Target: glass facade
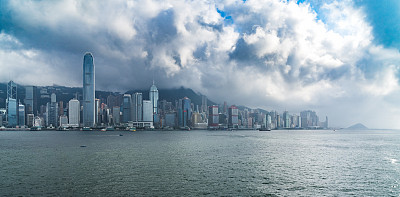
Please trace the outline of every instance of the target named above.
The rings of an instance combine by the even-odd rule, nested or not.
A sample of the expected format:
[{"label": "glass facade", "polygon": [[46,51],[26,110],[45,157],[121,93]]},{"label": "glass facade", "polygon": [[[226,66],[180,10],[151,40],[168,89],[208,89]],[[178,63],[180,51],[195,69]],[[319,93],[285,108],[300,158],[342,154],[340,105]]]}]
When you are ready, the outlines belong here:
[{"label": "glass facade", "polygon": [[153,114],[157,114],[158,112],[157,107],[158,109],[158,100],[159,98],[158,91],[157,87],[156,87],[153,82],[153,84],[150,89],[149,96],[150,100],[152,104],[152,108]]},{"label": "glass facade", "polygon": [[25,106],[21,104],[19,104],[18,109],[18,125],[21,126],[25,126]]},{"label": "glass facade", "polygon": [[133,95],[133,100],[132,98],[133,103],[132,112],[132,120],[135,122],[142,121],[143,119],[143,108],[142,104],[143,100],[143,96],[142,93],[136,93],[134,94]]},{"label": "glass facade", "polygon": [[9,127],[13,127],[17,126],[18,121],[16,120],[18,119],[17,112],[17,103],[16,99],[8,98],[7,109],[8,110],[7,113],[8,125]]},{"label": "glass facade", "polygon": [[82,106],[83,104],[83,126],[87,127],[91,127],[94,126],[95,122],[95,72],[94,59],[91,53],[86,53],[84,57],[83,64],[83,101]]},{"label": "glass facade", "polygon": [[129,94],[125,94],[123,98],[123,105],[122,118],[122,122],[127,123],[129,121],[131,121],[131,100],[132,102],[131,95]]}]

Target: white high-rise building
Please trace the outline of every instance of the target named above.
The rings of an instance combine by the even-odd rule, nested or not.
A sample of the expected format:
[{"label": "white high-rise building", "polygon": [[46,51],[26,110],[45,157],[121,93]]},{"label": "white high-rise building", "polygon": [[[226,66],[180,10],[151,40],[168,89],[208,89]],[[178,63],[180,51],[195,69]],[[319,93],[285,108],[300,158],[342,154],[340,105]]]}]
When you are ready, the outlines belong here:
[{"label": "white high-rise building", "polygon": [[152,122],[153,120],[153,113],[152,102],[149,100],[143,100],[143,121],[146,122]]},{"label": "white high-rise building", "polygon": [[80,102],[76,99],[71,99],[69,102],[69,107],[68,111],[69,117],[69,124],[74,127],[78,127],[79,126],[80,118]]},{"label": "white high-rise building", "polygon": [[158,98],[159,100],[158,90],[156,86],[155,87],[154,82],[153,80],[153,84],[150,89],[149,96],[150,100],[152,104],[152,108],[153,114],[157,114],[158,112],[157,108],[158,106]]}]

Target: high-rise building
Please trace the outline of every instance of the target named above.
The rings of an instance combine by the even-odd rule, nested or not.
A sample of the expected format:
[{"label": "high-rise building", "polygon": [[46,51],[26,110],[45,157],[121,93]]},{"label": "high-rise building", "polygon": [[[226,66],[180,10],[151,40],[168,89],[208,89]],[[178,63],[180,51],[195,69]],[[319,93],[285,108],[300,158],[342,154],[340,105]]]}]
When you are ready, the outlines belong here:
[{"label": "high-rise building", "polygon": [[95,70],[94,59],[91,53],[87,53],[84,55],[83,66],[83,99],[82,103],[83,107],[83,126],[87,127],[91,127],[94,126],[95,122]]},{"label": "high-rise building", "polygon": [[181,102],[182,104],[181,116],[182,118],[182,124],[179,126],[183,127],[186,127],[191,125],[191,120],[192,112],[191,105],[191,101],[188,97],[184,97]]},{"label": "high-rise building", "polygon": [[329,127],[328,122],[328,116],[326,116],[325,127],[325,129],[328,129],[328,125]]},{"label": "high-rise building", "polygon": [[291,116],[291,127],[294,128],[299,128],[300,126],[299,116],[298,115],[295,115]]},{"label": "high-rise building", "polygon": [[64,115],[61,115],[59,118],[59,123],[60,127],[67,126],[68,122],[68,117]]},{"label": "high-rise building", "polygon": [[238,119],[238,108],[236,106],[232,105],[233,106],[229,107],[228,112],[228,124],[229,128],[234,128],[238,127],[239,122]]},{"label": "high-rise building", "polygon": [[223,114],[227,114],[228,110],[227,102],[225,101],[224,100],[223,110]]},{"label": "high-rise building", "polygon": [[12,81],[10,81],[7,85],[7,97],[6,104],[7,102],[6,109],[7,114],[6,119],[9,127],[13,127],[17,126],[18,122],[17,95],[17,85]]},{"label": "high-rise building", "polygon": [[158,112],[158,98],[159,100],[158,90],[154,83],[154,82],[153,80],[153,85],[151,86],[149,94],[149,98],[152,104],[153,112],[153,114],[157,114]]},{"label": "high-rise building", "polygon": [[310,110],[308,110],[300,112],[301,122],[302,129],[303,128],[307,128],[314,127],[318,126],[319,123],[319,119],[315,112]]},{"label": "high-rise building", "polygon": [[170,127],[175,127],[176,123],[176,114],[174,113],[166,113],[165,116],[165,124],[163,125]]},{"label": "high-rise building", "polygon": [[118,106],[114,106],[112,109],[113,124],[116,125],[120,124],[120,107]]},{"label": "high-rise building", "polygon": [[74,127],[79,127],[80,119],[80,102],[76,99],[71,99],[68,104],[68,110],[69,124]]},{"label": "high-rise building", "polygon": [[270,129],[274,128],[272,126],[272,119],[270,114],[267,114],[266,117],[266,128]]},{"label": "high-rise building", "polygon": [[152,122],[153,120],[153,109],[152,102],[149,100],[143,100],[143,121],[146,122]]},{"label": "high-rise building", "polygon": [[276,114],[276,126],[277,128],[281,128],[282,126],[281,120],[281,116],[278,114]]},{"label": "high-rise building", "polygon": [[25,126],[25,105],[24,105],[20,103],[18,106],[18,125],[21,126]]},{"label": "high-rise building", "polygon": [[218,127],[219,121],[218,106],[216,105],[212,105],[214,106],[209,106],[209,114],[208,118],[209,118],[208,122],[208,126],[213,128]]},{"label": "high-rise building", "polygon": [[96,125],[100,125],[102,121],[101,120],[100,113],[101,115],[100,103],[100,99],[95,99],[95,123]]},{"label": "high-rise building", "polygon": [[58,104],[56,101],[56,96],[53,92],[51,95],[51,102],[49,103],[47,103],[46,112],[46,122],[47,126],[51,126],[56,127],[58,126],[58,112],[59,112],[58,108]]},{"label": "high-rise building", "polygon": [[28,127],[32,127],[34,124],[34,114],[27,114],[26,119],[26,124]]},{"label": "high-rise building", "polygon": [[202,112],[204,112],[208,113],[207,98],[206,96],[202,95],[202,103],[201,108]]},{"label": "high-rise building", "polygon": [[38,111],[38,104],[37,87],[35,86],[28,86],[26,87],[25,88],[25,98],[24,102],[25,102],[26,113],[28,114],[32,114],[37,115]]},{"label": "high-rise building", "polygon": [[124,94],[123,99],[122,108],[123,106],[122,111],[122,120],[123,118],[122,122],[124,123],[128,123],[127,122],[132,120],[131,117],[131,106],[132,108],[131,103],[132,102],[131,95],[129,94]]},{"label": "high-rise building", "polygon": [[133,94],[132,103],[132,120],[135,122],[139,122],[143,120],[143,108],[142,104],[143,100],[142,93],[137,92]]},{"label": "high-rise building", "polygon": [[290,128],[290,116],[288,111],[284,111],[283,115],[284,127],[285,128]]}]

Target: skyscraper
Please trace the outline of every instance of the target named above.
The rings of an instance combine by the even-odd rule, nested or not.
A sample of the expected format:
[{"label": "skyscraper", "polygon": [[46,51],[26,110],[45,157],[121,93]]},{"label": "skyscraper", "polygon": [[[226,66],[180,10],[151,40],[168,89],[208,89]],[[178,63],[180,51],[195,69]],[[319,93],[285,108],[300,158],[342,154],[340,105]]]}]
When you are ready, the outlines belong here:
[{"label": "skyscraper", "polygon": [[213,106],[209,106],[209,115],[208,126],[212,128],[217,128],[219,123],[219,117],[218,110],[218,106],[214,105]]},{"label": "skyscraper", "polygon": [[87,53],[84,55],[83,66],[83,119],[83,126],[87,127],[91,127],[94,126],[95,122],[95,72],[94,59],[91,53]]},{"label": "skyscraper", "polygon": [[283,116],[284,129],[285,128],[290,128],[290,116],[288,111],[284,111]]},{"label": "skyscraper", "polygon": [[133,94],[132,103],[132,119],[134,122],[138,122],[143,120],[143,105],[142,107],[143,98],[142,93],[137,92]]},{"label": "skyscraper", "polygon": [[179,126],[184,127],[191,126],[191,120],[192,112],[191,105],[191,101],[188,97],[184,97],[181,102],[182,102],[182,111],[181,109],[182,116],[181,114],[182,120],[182,124]]},{"label": "skyscraper", "polygon": [[100,125],[102,121],[101,122],[100,114],[101,110],[100,109],[100,99],[95,99],[95,123],[96,125]]},{"label": "skyscraper", "polygon": [[131,95],[129,94],[124,94],[123,98],[122,115],[122,121],[123,123],[127,123],[127,122],[132,120],[131,117],[131,106],[132,108],[131,103],[132,102]]},{"label": "skyscraper", "polygon": [[25,126],[25,105],[24,105],[20,103],[19,102],[18,109],[18,125],[21,126]]},{"label": "skyscraper", "polygon": [[309,110],[305,110],[307,111],[301,111],[300,114],[301,120],[301,124],[302,128],[306,128],[318,126],[319,120],[318,115],[317,117],[316,112]]},{"label": "skyscraper", "polygon": [[153,120],[153,109],[152,102],[149,100],[143,100],[143,121],[148,122],[152,122]]},{"label": "skyscraper", "polygon": [[46,119],[47,126],[51,126],[56,127],[58,126],[58,111],[59,113],[58,107],[58,103],[56,101],[56,96],[53,92],[51,95],[51,102],[49,103],[47,103],[46,110],[47,114]]},{"label": "skyscraper", "polygon": [[29,86],[25,87],[25,109],[27,114],[32,114],[37,115],[38,100],[37,95],[37,87],[35,86]]},{"label": "skyscraper", "polygon": [[228,126],[231,128],[236,128],[238,127],[239,119],[238,121],[238,116],[239,112],[237,107],[233,105],[230,108],[229,106],[228,115]]},{"label": "skyscraper", "polygon": [[7,114],[6,118],[8,122],[8,126],[10,127],[14,127],[16,126],[18,122],[17,107],[17,85],[12,81],[10,81],[7,85],[7,99],[6,104],[7,102],[6,108]]},{"label": "skyscraper", "polygon": [[112,109],[113,124],[116,125],[120,124],[120,107],[116,106],[115,105]]},{"label": "skyscraper", "polygon": [[207,98],[206,96],[202,95],[202,102],[201,109],[202,111],[200,112],[204,112],[208,113]]},{"label": "skyscraper", "polygon": [[149,98],[152,104],[152,108],[153,114],[157,114],[158,112],[157,108],[158,104],[159,95],[158,94],[158,90],[156,86],[155,87],[154,82],[153,80],[153,85],[151,86],[149,94]]},{"label": "skyscraper", "polygon": [[76,99],[71,99],[68,104],[68,110],[69,120],[69,124],[74,127],[78,127],[79,126],[80,118],[80,102]]}]

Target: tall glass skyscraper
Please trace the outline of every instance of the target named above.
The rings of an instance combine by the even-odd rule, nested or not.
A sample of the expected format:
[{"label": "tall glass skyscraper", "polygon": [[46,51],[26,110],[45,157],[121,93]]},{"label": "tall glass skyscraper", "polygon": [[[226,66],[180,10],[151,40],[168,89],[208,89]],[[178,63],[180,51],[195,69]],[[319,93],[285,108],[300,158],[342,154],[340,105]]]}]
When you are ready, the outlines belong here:
[{"label": "tall glass skyscraper", "polygon": [[142,93],[139,93],[137,92],[133,94],[132,103],[133,107],[132,108],[132,119],[134,122],[138,122],[143,120],[143,116],[142,118],[143,113],[143,109],[142,104],[143,100]]},{"label": "tall glass skyscraper", "polygon": [[152,122],[153,120],[152,109],[152,105],[151,101],[147,100],[143,100],[143,121],[148,122]]},{"label": "tall glass skyscraper", "polygon": [[12,81],[10,81],[7,85],[7,106],[6,104],[7,110],[6,108],[7,114],[8,127],[13,127],[17,126],[18,122],[17,107],[17,85]]},{"label": "tall glass skyscraper", "polygon": [[87,53],[84,55],[83,66],[83,99],[82,103],[83,107],[83,126],[87,127],[91,127],[94,126],[95,122],[95,72],[94,59],[91,53]]},{"label": "tall glass skyscraper", "polygon": [[18,106],[18,125],[21,126],[25,126],[25,107],[24,105],[20,103]]},{"label": "tall glass skyscraper", "polygon": [[127,123],[127,122],[132,120],[131,117],[131,111],[132,103],[131,105],[132,101],[131,96],[130,94],[124,94],[123,98],[122,111],[122,121],[123,123]]},{"label": "tall glass skyscraper", "polygon": [[153,84],[150,89],[149,96],[150,100],[152,104],[153,112],[153,114],[157,114],[158,112],[157,108],[158,104],[159,95],[158,94],[158,90],[156,86],[155,87],[154,82],[153,80]]},{"label": "tall glass skyscraper", "polygon": [[35,86],[28,86],[26,87],[25,88],[25,108],[26,114],[32,114],[37,115],[37,107],[38,103],[37,94],[37,87]]}]

